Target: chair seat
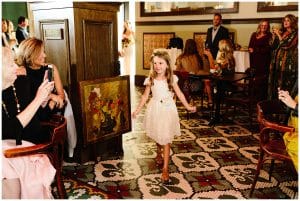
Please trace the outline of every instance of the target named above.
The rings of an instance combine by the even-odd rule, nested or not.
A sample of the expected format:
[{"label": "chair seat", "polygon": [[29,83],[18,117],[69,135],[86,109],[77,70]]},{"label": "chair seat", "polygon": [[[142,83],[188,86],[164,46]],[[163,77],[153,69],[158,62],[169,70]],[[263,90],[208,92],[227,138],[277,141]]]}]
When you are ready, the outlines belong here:
[{"label": "chair seat", "polygon": [[286,147],[282,139],[272,139],[274,140],[270,140],[268,143],[261,145],[262,149],[269,155],[272,157],[275,157],[281,160],[290,160],[290,156],[288,154],[286,150]]}]

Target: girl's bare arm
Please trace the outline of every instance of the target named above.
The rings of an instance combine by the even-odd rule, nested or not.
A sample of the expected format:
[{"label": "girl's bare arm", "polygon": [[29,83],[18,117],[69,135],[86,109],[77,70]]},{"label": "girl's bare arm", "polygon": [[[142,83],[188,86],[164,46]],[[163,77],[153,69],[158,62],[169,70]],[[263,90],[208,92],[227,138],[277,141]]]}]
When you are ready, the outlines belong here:
[{"label": "girl's bare arm", "polygon": [[136,118],[136,114],[137,116],[138,114],[148,99],[149,98],[150,90],[150,85],[146,85],[145,91],[144,92],[142,96],[139,104],[135,111],[132,113],[132,117],[135,118]]}]

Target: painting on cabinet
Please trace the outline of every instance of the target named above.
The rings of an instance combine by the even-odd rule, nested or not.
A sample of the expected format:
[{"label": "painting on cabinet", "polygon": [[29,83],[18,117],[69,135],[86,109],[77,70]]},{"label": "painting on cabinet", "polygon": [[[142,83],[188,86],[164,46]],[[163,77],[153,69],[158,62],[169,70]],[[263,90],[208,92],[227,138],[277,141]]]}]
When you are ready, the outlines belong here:
[{"label": "painting on cabinet", "polygon": [[130,94],[130,85],[129,76],[127,75],[125,76],[121,76],[109,78],[105,78],[94,80],[86,81],[82,81],[79,83],[80,89],[81,107],[82,111],[83,127],[84,145],[90,144],[102,140],[108,139],[127,132],[131,131],[132,126],[131,123]]}]

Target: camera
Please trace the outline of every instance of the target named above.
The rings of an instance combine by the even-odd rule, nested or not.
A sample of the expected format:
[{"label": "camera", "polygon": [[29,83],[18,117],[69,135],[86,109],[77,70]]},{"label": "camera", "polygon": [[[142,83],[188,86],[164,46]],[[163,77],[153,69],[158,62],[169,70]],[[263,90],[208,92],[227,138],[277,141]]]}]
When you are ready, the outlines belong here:
[{"label": "camera", "polygon": [[47,75],[49,82],[53,81],[53,66],[52,65],[48,65],[48,75]]}]

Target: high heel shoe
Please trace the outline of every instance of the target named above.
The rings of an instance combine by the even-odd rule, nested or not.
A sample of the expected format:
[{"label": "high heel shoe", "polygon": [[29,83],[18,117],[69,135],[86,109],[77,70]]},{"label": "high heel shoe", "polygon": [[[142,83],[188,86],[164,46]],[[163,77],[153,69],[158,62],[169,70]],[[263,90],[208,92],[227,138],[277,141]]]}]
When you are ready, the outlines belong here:
[{"label": "high heel shoe", "polygon": [[168,169],[162,169],[162,173],[161,180],[163,184],[168,184],[169,182],[169,174]]}]

